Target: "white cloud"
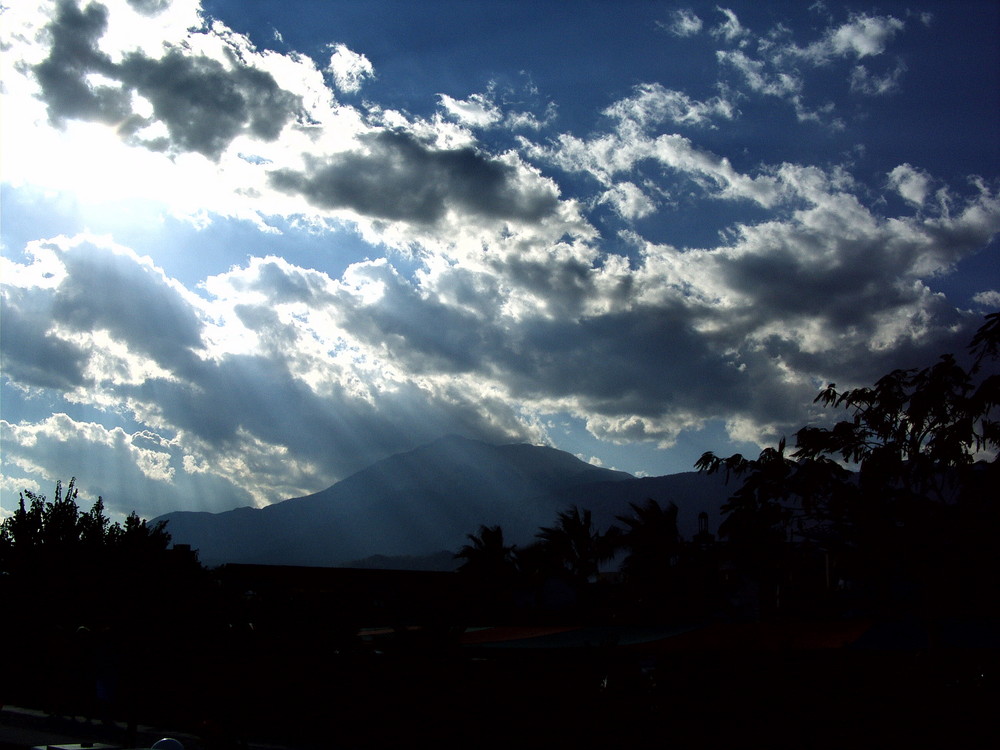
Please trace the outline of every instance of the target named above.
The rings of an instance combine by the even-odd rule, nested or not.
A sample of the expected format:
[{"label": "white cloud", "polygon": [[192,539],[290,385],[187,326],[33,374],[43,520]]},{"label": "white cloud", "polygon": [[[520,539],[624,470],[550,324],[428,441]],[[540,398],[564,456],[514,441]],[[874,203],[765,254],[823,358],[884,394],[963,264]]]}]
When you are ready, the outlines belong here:
[{"label": "white cloud", "polygon": [[605,115],[616,118],[624,122],[631,122],[644,130],[666,122],[688,125],[710,124],[714,118],[730,120],[735,116],[735,107],[730,101],[718,96],[706,101],[695,101],[682,92],[668,89],[657,83],[651,84],[647,83],[636,86],[632,96],[614,103],[604,111]]},{"label": "white cloud", "polygon": [[893,70],[880,76],[872,73],[863,65],[855,66],[852,71],[850,81],[851,91],[873,96],[878,96],[893,92],[899,89],[899,83],[906,70],[905,64],[899,62]]},{"label": "white cloud", "polygon": [[[586,140],[568,135],[561,135],[553,148],[531,146],[530,153],[537,158],[547,159],[564,169],[589,173],[605,185],[613,185],[615,175],[631,172],[639,162],[651,159],[694,182],[699,189],[712,197],[733,200],[751,200],[764,206],[773,206],[780,198],[778,183],[769,173],[751,177],[734,169],[729,159],[696,147],[690,139],[677,134],[666,134],[654,137],[640,132],[634,120],[621,118],[614,132]],[[621,111],[632,112],[632,106],[624,106]]]},{"label": "white cloud", "polygon": [[703,26],[703,22],[694,12],[689,9],[678,9],[671,13],[669,22],[659,24],[670,33],[679,37],[686,37],[693,36],[699,33]]},{"label": "white cloud", "polygon": [[656,208],[655,203],[637,186],[629,181],[616,185],[601,196],[600,202],[610,204],[621,217],[630,220],[643,218],[654,212]]},{"label": "white cloud", "polygon": [[445,94],[438,94],[442,106],[449,115],[464,125],[483,128],[491,126],[501,119],[501,114],[497,107],[486,97],[481,94],[474,94],[464,100],[457,100]]},{"label": "white cloud", "polygon": [[713,36],[721,37],[727,41],[732,42],[745,36],[749,33],[741,24],[736,14],[730,9],[716,6],[717,11],[725,16],[725,20],[711,30]]},{"label": "white cloud", "polygon": [[541,116],[532,112],[511,111],[506,114],[504,122],[507,127],[512,130],[521,130],[526,129],[538,131],[550,125],[555,121],[557,114],[557,108],[554,102],[550,102],[545,108],[544,112]]},{"label": "white cloud", "polygon": [[333,76],[335,84],[340,91],[347,93],[355,93],[359,91],[366,80],[375,77],[374,67],[365,55],[353,51],[343,44],[331,45],[333,52],[330,57],[327,69]]},{"label": "white cloud", "polygon": [[[110,509],[123,514],[134,509],[146,518],[160,511],[153,501],[131,497],[127,489],[150,480],[167,492],[175,476],[171,463],[172,447],[169,442],[149,432],[130,434],[119,428],[108,429],[97,423],[76,421],[64,413],[58,413],[35,424],[0,421],[9,464],[52,484],[58,479],[69,480],[59,472],[71,471],[92,494],[107,494]],[[121,474],[117,476],[105,474],[105,466],[117,467]]]},{"label": "white cloud", "polygon": [[720,63],[731,66],[741,74],[752,91],[772,96],[790,98],[799,94],[803,88],[803,80],[796,72],[780,70],[776,72],[769,71],[764,61],[751,58],[744,52],[740,50],[729,51],[721,50],[716,53]]},{"label": "white cloud", "polygon": [[1000,291],[996,290],[986,290],[975,294],[972,299],[978,305],[982,307],[1000,309]]},{"label": "white cloud", "polygon": [[931,188],[931,177],[926,172],[917,169],[908,164],[902,164],[893,169],[888,176],[889,186],[907,201],[918,207],[924,205]]},{"label": "white cloud", "polygon": [[849,57],[862,58],[881,55],[894,36],[905,28],[905,22],[891,16],[870,16],[866,14],[853,14],[848,22],[837,27],[828,29],[823,38],[803,49],[796,51],[804,58],[818,64],[823,64],[835,57]]}]

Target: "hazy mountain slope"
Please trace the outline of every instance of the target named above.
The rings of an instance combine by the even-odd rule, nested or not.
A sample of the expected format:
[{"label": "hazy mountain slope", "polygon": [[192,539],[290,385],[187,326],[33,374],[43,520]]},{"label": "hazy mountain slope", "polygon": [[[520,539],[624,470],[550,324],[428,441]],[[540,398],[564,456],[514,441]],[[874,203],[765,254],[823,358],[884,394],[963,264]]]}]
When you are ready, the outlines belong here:
[{"label": "hazy mountain slope", "polygon": [[[552,524],[557,512],[573,504],[591,508],[601,523],[611,523],[615,514],[627,511],[627,503],[653,497],[699,507],[690,514],[682,507],[681,524],[693,529],[702,503],[714,514],[720,502],[717,480],[696,475],[642,479],[593,466],[557,449],[526,445],[496,446],[456,437],[447,437],[411,451],[391,456],[313,495],[286,500],[262,509],[243,508],[219,514],[182,512],[166,514],[155,520],[166,520],[175,542],[192,544],[207,565],[235,562],[311,565],[334,565],[375,556],[424,556],[443,550],[457,550],[480,524],[501,524],[512,543],[529,544],[539,526]],[[714,490],[701,500],[699,486]]]}]

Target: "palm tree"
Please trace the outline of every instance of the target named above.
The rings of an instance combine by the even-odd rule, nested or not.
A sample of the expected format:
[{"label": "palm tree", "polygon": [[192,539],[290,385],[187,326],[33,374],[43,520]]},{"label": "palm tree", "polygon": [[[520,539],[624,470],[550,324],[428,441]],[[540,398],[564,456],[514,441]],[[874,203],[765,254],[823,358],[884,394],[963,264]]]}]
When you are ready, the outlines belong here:
[{"label": "palm tree", "polygon": [[514,554],[515,545],[506,545],[501,525],[487,526],[481,524],[478,534],[467,534],[470,544],[464,545],[454,557],[466,560],[459,569],[463,573],[472,575],[484,580],[496,581],[510,576],[515,571]]},{"label": "palm tree", "polygon": [[681,550],[681,541],[677,525],[678,507],[671,501],[665,508],[651,498],[642,503],[628,503],[632,514],[615,516],[624,526],[619,535],[619,543],[629,551],[621,569],[629,580],[640,583],[665,582]]},{"label": "palm tree", "polygon": [[613,557],[615,549],[615,532],[601,533],[594,528],[590,511],[573,506],[569,510],[558,513],[556,526],[550,527],[541,527],[536,537],[540,540],[542,549],[568,573],[572,578],[582,583],[597,577],[600,563]]}]

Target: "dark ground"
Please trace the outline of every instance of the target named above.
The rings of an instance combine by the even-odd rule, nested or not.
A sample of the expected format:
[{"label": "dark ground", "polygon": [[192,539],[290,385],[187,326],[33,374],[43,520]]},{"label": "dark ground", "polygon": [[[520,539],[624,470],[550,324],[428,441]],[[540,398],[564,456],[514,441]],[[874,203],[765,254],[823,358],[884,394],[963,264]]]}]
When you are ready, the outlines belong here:
[{"label": "dark ground", "polygon": [[140,724],[131,738],[123,721],[107,723],[47,715],[40,711],[9,707],[0,712],[0,749],[20,750],[43,744],[92,741],[126,746],[130,740],[147,747],[162,736],[176,736],[188,750],[247,747],[383,749],[418,745],[461,748],[727,748],[733,746],[779,748],[992,748],[1000,745],[996,717],[1000,660],[995,650],[865,650],[835,649],[742,652],[735,650],[668,653],[626,647],[570,649],[465,649],[457,651],[411,642],[376,654],[357,655],[318,677],[302,665],[272,672],[272,676],[299,677],[298,689],[279,694],[263,684],[230,685],[244,702],[238,704],[205,694],[206,717],[197,722],[179,712],[173,731]]}]

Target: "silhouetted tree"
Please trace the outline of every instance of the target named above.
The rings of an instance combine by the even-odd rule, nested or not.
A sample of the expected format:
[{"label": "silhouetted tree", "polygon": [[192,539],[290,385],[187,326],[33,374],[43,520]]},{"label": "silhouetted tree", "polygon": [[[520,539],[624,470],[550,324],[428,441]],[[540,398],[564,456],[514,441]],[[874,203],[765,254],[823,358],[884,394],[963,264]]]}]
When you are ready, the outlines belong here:
[{"label": "silhouetted tree", "polygon": [[502,527],[498,525],[492,526],[481,525],[478,534],[468,534],[469,544],[464,545],[455,556],[465,560],[458,571],[486,581],[499,581],[507,579],[515,572],[514,545],[505,545]]},{"label": "silhouetted tree", "polygon": [[595,578],[599,571],[600,563],[611,559],[615,552],[615,532],[602,533],[593,526],[591,511],[572,506],[569,510],[558,513],[556,526],[550,527],[541,527],[536,536],[540,541],[540,548],[567,573],[576,582],[583,583]]},{"label": "silhouetted tree", "polygon": [[664,507],[650,497],[643,503],[628,503],[632,514],[615,516],[624,526],[617,538],[619,545],[629,551],[622,564],[622,570],[627,580],[642,583],[666,582],[681,550],[681,541],[677,526],[678,508],[673,502]]},{"label": "silhouetted tree", "polygon": [[[64,494],[61,480],[57,481],[53,501],[48,501],[44,495],[27,490],[21,493],[17,510],[0,524],[0,571],[9,574],[28,573],[67,565],[88,566],[128,553],[132,556],[160,553],[168,549],[170,538],[163,522],[150,526],[133,512],[125,519],[125,523],[111,522],[104,512],[104,500],[99,496],[88,513],[81,513],[77,503],[79,491],[74,477],[69,483]],[[61,570],[67,576],[72,570]]]},{"label": "silhouetted tree", "polygon": [[163,524],[149,525],[133,512],[120,523],[107,517],[103,500],[99,497],[88,512],[81,512],[77,504],[79,492],[74,478],[66,487],[57,481],[53,500],[28,490],[21,493],[17,510],[0,524],[0,599],[4,604],[4,617],[0,619],[0,641],[17,646],[7,652],[0,688],[9,688],[16,699],[66,712],[79,711],[106,718],[112,710],[131,716],[133,706],[147,700],[152,704],[161,698],[160,687],[171,690],[160,676],[155,681],[149,671],[156,662],[154,654],[172,653],[171,669],[179,674],[192,673],[197,659],[197,632],[204,629],[209,618],[207,574],[193,553],[169,549],[170,537]]},{"label": "silhouetted tree", "polygon": [[759,573],[780,565],[784,541],[793,534],[817,540],[844,559],[847,573],[871,586],[878,597],[889,597],[894,586],[917,587],[935,599],[965,580],[976,592],[972,598],[982,598],[984,589],[995,587],[999,565],[984,552],[994,543],[1000,524],[996,487],[1000,485],[1000,431],[996,411],[1000,401],[1000,375],[995,371],[1000,347],[1000,313],[992,313],[970,343],[970,365],[964,368],[952,354],[943,355],[935,365],[921,369],[895,370],[868,387],[840,391],[831,383],[815,399],[819,404],[848,410],[850,416],[830,427],[808,426],[796,432],[796,450],[787,457],[784,440],[752,461],[738,454],[725,458],[706,452],[695,465],[699,470],[743,477],[743,483],[722,509],[728,514],[720,529],[743,564]]}]

